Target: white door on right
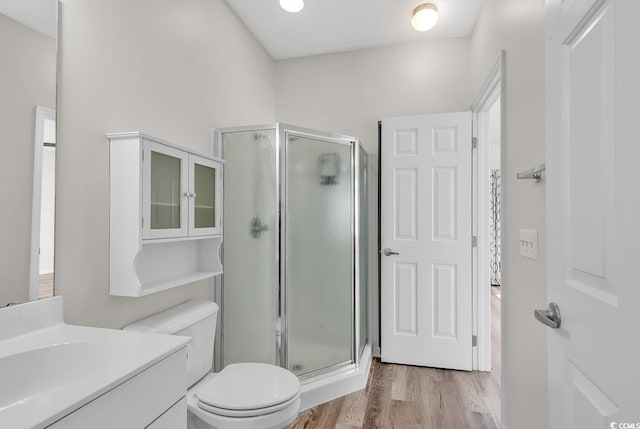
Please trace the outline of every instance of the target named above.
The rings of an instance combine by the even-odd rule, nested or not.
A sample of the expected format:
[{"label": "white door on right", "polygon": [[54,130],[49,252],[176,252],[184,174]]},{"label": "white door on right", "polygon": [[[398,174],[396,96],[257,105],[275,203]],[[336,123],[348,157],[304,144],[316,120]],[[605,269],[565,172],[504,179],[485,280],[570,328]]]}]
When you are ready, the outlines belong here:
[{"label": "white door on right", "polygon": [[471,274],[472,252],[472,144],[470,112],[445,113],[385,118],[382,122],[381,169],[381,296],[381,360],[386,362],[465,370],[472,370],[472,279]]},{"label": "white door on right", "polygon": [[640,428],[640,129],[640,27],[640,0],[547,0],[546,84],[547,244],[547,284],[549,301],[558,303],[562,323],[558,329],[548,328],[549,409],[550,429],[619,429]]}]

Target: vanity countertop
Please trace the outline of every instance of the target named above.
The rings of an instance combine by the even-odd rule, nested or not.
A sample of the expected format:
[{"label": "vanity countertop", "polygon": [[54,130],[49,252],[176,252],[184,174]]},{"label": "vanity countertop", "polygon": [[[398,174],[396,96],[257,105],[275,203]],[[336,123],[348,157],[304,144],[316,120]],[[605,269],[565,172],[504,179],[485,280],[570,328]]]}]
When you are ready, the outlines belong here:
[{"label": "vanity countertop", "polygon": [[186,337],[152,334],[69,325],[62,323],[62,297],[25,304],[0,310],[0,427],[16,429],[25,428],[44,428],[60,419],[186,346],[190,339]]}]

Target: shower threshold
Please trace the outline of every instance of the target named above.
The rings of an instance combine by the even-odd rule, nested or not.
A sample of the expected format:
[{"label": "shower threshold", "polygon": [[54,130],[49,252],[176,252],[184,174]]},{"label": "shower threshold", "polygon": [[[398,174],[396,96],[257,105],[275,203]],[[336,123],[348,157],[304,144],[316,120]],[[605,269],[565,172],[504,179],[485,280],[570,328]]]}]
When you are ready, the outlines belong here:
[{"label": "shower threshold", "polygon": [[370,344],[364,348],[359,364],[350,364],[329,372],[303,379],[301,390],[301,401],[302,399],[301,411],[305,410],[365,388],[368,380],[372,358]]}]

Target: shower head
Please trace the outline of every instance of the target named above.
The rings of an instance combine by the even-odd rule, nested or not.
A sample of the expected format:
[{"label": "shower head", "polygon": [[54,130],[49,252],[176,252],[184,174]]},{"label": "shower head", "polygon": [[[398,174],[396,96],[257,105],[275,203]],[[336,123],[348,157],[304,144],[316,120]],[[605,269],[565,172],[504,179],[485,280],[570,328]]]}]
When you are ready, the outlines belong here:
[{"label": "shower head", "polygon": [[340,158],[338,153],[325,153],[320,155],[319,160],[319,169],[321,181],[321,185],[325,186],[328,185],[334,185],[338,184],[338,177],[340,172],[341,162]]}]

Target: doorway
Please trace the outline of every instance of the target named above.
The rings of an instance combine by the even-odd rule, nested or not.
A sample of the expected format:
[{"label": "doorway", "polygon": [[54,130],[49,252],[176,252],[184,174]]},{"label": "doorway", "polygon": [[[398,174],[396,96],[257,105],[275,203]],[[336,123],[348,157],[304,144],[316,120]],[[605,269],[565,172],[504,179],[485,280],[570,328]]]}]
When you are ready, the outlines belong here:
[{"label": "doorway", "polygon": [[[382,361],[431,367],[466,369],[490,373],[495,397],[500,398],[502,381],[502,298],[503,294],[501,249],[502,211],[502,78],[503,56],[502,52],[472,106],[467,124],[473,131],[459,140],[465,124],[437,123],[444,118],[443,114],[388,118],[381,123],[381,247],[381,339]],[[431,254],[440,259],[444,254],[433,250],[444,242],[451,243],[469,238],[460,249],[457,259],[448,261],[430,260],[420,266],[421,259]],[[446,354],[442,345],[463,339],[459,334],[466,324],[469,330],[468,341],[461,341],[465,348]],[[446,300],[447,296],[459,299],[466,292],[470,293],[469,305],[459,305],[456,311],[442,311],[453,308],[454,299]],[[442,335],[433,328],[448,320],[456,335]],[[422,236],[429,243],[414,256],[411,245]],[[438,173],[451,170],[450,176],[461,180],[453,180],[440,187]],[[458,357],[466,353],[470,355],[468,368],[458,366],[452,356]],[[469,160],[458,165],[456,159],[469,148]],[[412,159],[421,157],[428,174],[421,174],[422,164],[411,164]],[[440,347],[424,347],[431,337],[437,338]],[[448,267],[451,275],[442,279],[443,267]],[[469,277],[462,268],[468,262],[471,266]],[[440,165],[438,158],[446,153],[447,157]],[[470,183],[471,189],[466,194],[465,183]],[[459,176],[469,169],[468,176]],[[466,220],[471,227],[465,231]],[[432,353],[435,348],[442,356]],[[427,201],[419,201],[420,194]],[[438,225],[444,219],[452,220]],[[445,135],[457,137],[445,139]],[[462,196],[461,203],[455,197]]]},{"label": "doorway", "polygon": [[33,191],[32,212],[31,258],[30,267],[30,300],[48,298],[54,296],[54,245],[55,223],[55,184],[56,152],[56,111],[38,105],[35,110]]},{"label": "doorway", "polygon": [[504,284],[502,278],[502,234],[504,198],[503,187],[503,106],[502,81],[504,58],[504,52],[501,52],[488,77],[471,107],[473,117],[474,171],[473,177],[474,183],[474,217],[473,224],[474,234],[477,238],[477,245],[473,253],[474,277],[474,332],[478,337],[477,345],[474,349],[474,368],[482,371],[491,372],[491,377],[497,381],[493,384],[500,390],[503,384],[502,363],[503,350],[502,324]]}]

